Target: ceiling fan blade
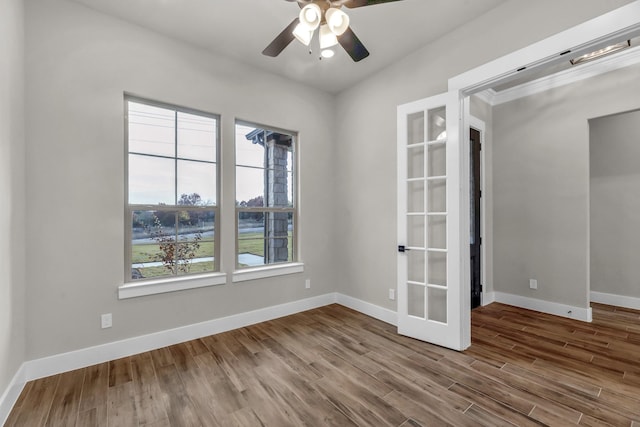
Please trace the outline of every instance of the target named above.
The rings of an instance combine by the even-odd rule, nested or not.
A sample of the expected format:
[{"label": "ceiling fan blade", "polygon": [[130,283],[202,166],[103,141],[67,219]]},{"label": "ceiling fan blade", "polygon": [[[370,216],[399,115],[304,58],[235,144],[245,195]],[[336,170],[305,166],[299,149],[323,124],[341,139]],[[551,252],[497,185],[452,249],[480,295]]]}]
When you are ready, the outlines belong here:
[{"label": "ceiling fan blade", "polygon": [[338,41],[340,44],[356,63],[364,59],[370,55],[369,51],[366,48],[352,30],[351,28],[348,28],[345,33],[338,37]]},{"label": "ceiling fan blade", "polygon": [[299,18],[296,18],[266,47],[261,54],[272,57],[277,57],[295,38],[293,32],[299,22]]},{"label": "ceiling fan blade", "polygon": [[402,1],[400,0],[349,0],[342,4],[348,8],[356,8],[360,7],[386,3],[398,1]]}]

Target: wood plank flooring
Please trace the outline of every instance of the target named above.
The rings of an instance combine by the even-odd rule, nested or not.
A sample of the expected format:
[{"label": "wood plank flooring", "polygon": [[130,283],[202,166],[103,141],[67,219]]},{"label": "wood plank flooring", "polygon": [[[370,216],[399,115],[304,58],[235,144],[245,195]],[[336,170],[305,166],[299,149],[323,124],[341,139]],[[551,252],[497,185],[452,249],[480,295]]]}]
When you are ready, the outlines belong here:
[{"label": "wood plank flooring", "polygon": [[542,425],[623,426],[640,427],[640,312],[594,304],[592,325],[499,304],[493,304],[472,312],[472,347],[464,353],[459,353],[396,335],[396,328],[336,304],[264,323],[34,381],[27,383],[5,426],[156,426],[444,426],[538,426]]}]

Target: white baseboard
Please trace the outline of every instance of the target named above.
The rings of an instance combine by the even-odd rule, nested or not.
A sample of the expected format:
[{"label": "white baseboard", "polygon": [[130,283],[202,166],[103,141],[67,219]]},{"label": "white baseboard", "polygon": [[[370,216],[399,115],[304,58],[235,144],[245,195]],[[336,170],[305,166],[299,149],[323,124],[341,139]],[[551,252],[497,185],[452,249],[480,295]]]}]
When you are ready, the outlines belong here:
[{"label": "white baseboard", "polygon": [[496,302],[502,303],[514,306],[559,316],[588,322],[592,322],[592,309],[572,306],[548,301],[499,292],[494,292]]},{"label": "white baseboard", "polygon": [[382,321],[392,325],[397,326],[397,312],[351,297],[340,293],[336,293],[336,303],[352,309],[364,314]]},{"label": "white baseboard", "polygon": [[483,292],[482,295],[482,306],[485,306],[492,303],[496,301],[496,297],[495,292]]},{"label": "white baseboard", "polygon": [[265,308],[195,324],[136,337],[24,362],[0,399],[0,426],[4,423],[26,383],[33,380],[121,358],[207,336],[290,315],[331,304],[337,303],[372,317],[393,325],[397,325],[397,312],[339,293],[331,293],[323,295]]},{"label": "white baseboard", "polygon": [[26,381],[28,381],[97,364],[116,359],[219,333],[274,319],[334,303],[336,299],[335,292],[319,296],[247,312],[150,334],[60,354],[25,362]]},{"label": "white baseboard", "polygon": [[24,387],[27,382],[25,372],[25,365],[22,364],[12,379],[5,391],[0,398],[0,425],[4,425],[11,411]]},{"label": "white baseboard", "polygon": [[640,310],[640,298],[611,294],[592,291],[590,293],[590,297],[592,302],[600,303],[615,306],[622,307]]}]

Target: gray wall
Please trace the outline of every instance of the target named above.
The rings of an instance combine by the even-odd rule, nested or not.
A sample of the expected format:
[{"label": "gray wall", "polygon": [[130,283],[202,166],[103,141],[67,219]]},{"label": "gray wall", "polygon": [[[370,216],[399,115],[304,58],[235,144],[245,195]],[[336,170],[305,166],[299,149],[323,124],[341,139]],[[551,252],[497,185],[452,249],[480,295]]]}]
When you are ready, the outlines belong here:
[{"label": "gray wall", "polygon": [[24,230],[25,201],[24,194],[25,179],[23,107],[24,88],[23,69],[24,46],[23,33],[23,7],[22,0],[9,0],[3,2],[0,17],[0,260],[0,396],[23,361],[25,353],[25,313]]},{"label": "gray wall", "polygon": [[[446,91],[449,78],[524,47],[630,2],[629,1],[567,0],[560,2],[549,0],[524,2],[515,0],[507,2],[438,40],[426,46],[338,96],[337,107],[337,173],[340,184],[337,196],[337,205],[341,215],[338,223],[342,261],[339,265],[339,291],[392,310],[396,310],[396,302],[388,299],[388,289],[396,286],[396,106]],[[536,25],[523,25],[523,20],[516,17],[527,17],[526,21]]]},{"label": "gray wall", "polygon": [[[493,113],[494,235],[494,289],[498,291],[581,307],[589,307],[589,132],[588,119],[640,107],[640,66],[636,65],[497,106]],[[529,278],[538,279],[538,290],[529,290]]]},{"label": "gray wall", "polygon": [[591,290],[611,294],[640,298],[640,279],[638,275],[638,257],[640,247],[640,110],[593,119],[589,121],[590,187],[590,200]]},{"label": "gray wall", "polygon": [[[73,3],[61,0],[28,0],[26,44],[28,173],[28,284],[27,360],[217,318],[334,291],[333,260],[333,153],[333,96],[210,54]],[[301,185],[304,190],[300,201],[302,246],[305,273],[219,286],[119,301],[115,294],[124,277],[124,148],[123,91],[222,115],[222,155],[224,159],[221,220],[223,271],[232,272],[235,260],[232,245],[223,243],[234,241],[234,167],[234,117],[300,132]],[[99,314],[113,312],[113,329],[100,329]],[[304,279],[311,278],[312,290],[304,290]]]}]

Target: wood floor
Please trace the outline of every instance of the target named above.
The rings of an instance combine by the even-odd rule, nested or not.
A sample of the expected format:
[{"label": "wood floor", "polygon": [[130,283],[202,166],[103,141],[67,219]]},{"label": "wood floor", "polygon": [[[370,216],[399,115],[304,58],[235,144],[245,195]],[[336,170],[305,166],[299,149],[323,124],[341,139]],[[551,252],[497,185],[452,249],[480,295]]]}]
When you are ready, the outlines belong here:
[{"label": "wood floor", "polygon": [[263,426],[473,426],[542,425],[627,426],[640,427],[640,312],[595,304],[592,325],[497,304],[473,311],[473,346],[462,354],[396,335],[396,328],[336,304],[272,321],[55,376],[28,383],[5,426]]}]

